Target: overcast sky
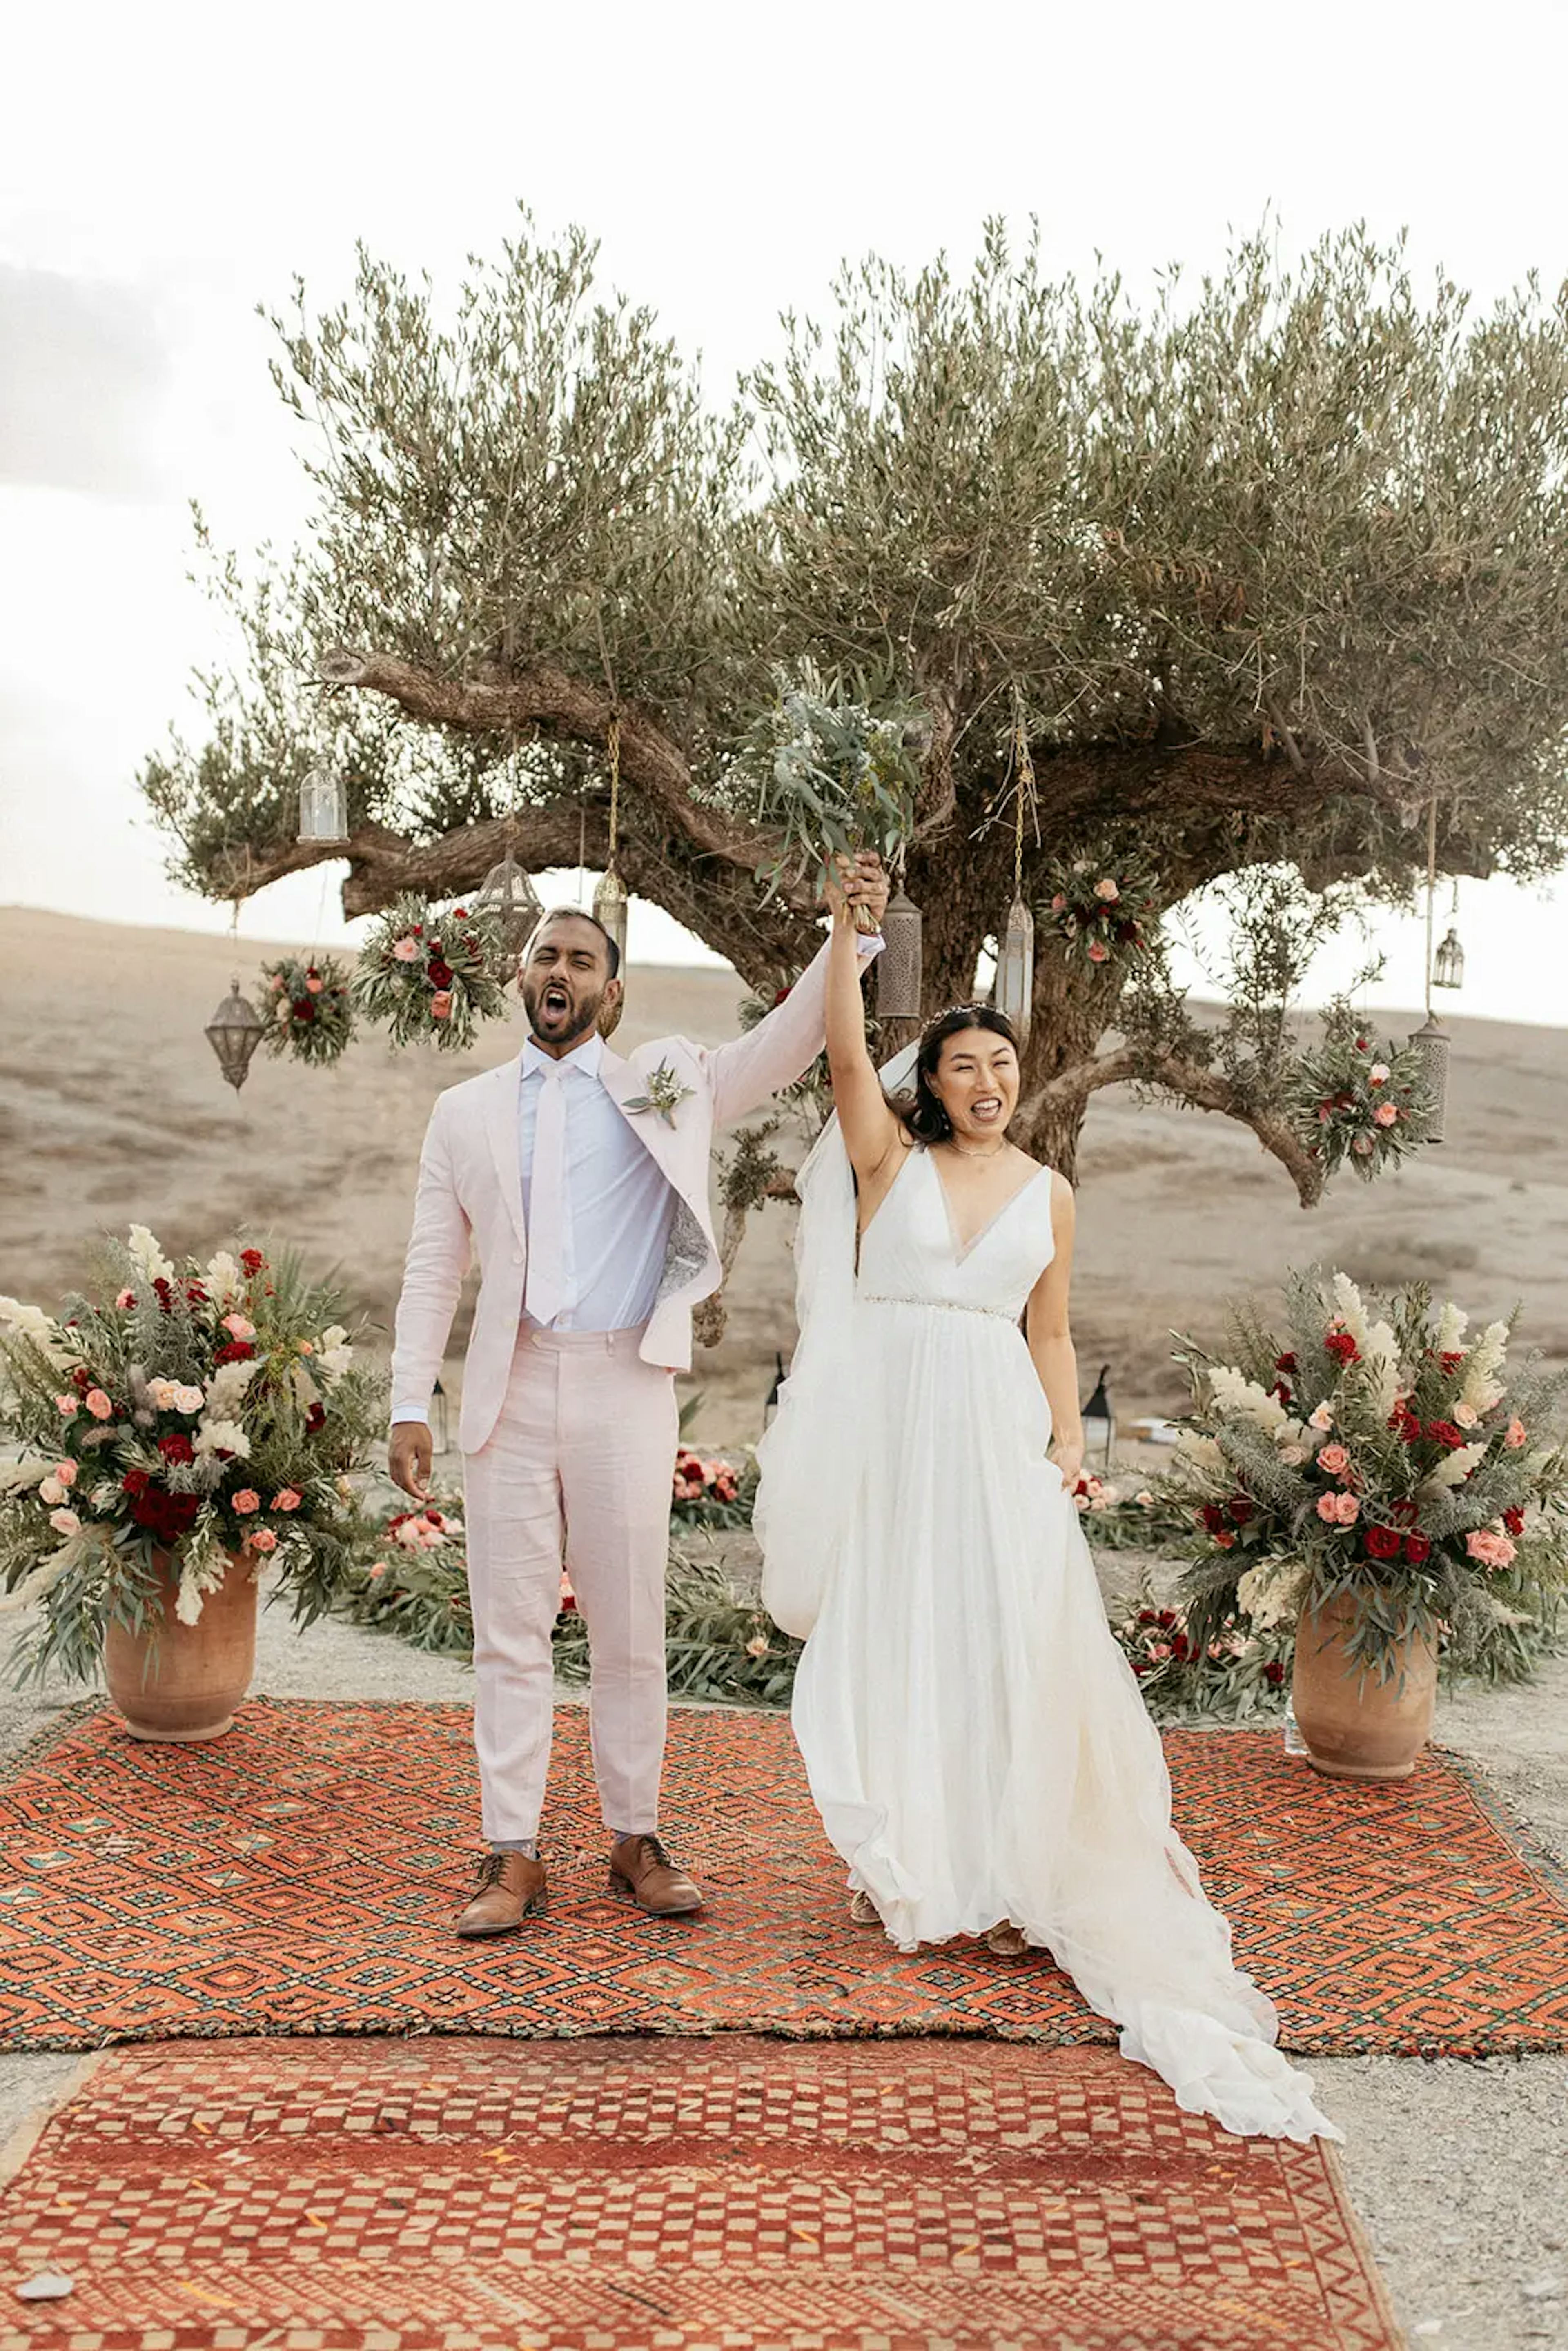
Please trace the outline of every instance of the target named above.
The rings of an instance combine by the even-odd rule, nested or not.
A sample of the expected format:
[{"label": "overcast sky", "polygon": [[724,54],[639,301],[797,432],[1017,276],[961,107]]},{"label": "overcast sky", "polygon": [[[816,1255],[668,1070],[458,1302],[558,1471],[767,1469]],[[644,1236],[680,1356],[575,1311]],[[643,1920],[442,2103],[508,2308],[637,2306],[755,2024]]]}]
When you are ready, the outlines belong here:
[{"label": "overcast sky", "polygon": [[[546,231],[580,221],[602,241],[602,282],[652,305],[721,398],[737,369],[775,346],[779,311],[821,309],[839,260],[873,249],[915,266],[941,248],[967,261],[987,214],[1040,217],[1051,266],[1091,268],[1098,248],[1138,287],[1173,258],[1201,270],[1271,210],[1289,248],[1359,217],[1490,300],[1534,266],[1551,287],[1568,276],[1568,217],[1560,114],[1568,76],[1568,5],[1319,5],[1305,15],[1238,4],[926,7],[800,0],[771,5],[455,6],[441,15],[276,2],[261,12],[144,4],[14,14],[6,30],[7,115],[0,190],[0,900],[124,919],[217,928],[228,919],[163,881],[162,844],[141,820],[132,774],[172,719],[193,724],[184,682],[211,647],[207,610],[186,580],[193,496],[226,545],[293,536],[302,498],[256,304],[283,305],[297,271],[319,307],[345,292],[356,242],[450,284],[470,251],[495,251],[523,198]],[[1568,960],[1553,948],[1563,908],[1500,885],[1465,885],[1460,919],[1471,977],[1457,1010],[1568,1022]],[[323,871],[274,886],[241,915],[250,937],[344,936],[333,876]],[[1419,926],[1389,924],[1386,1000],[1409,1006],[1420,993]],[[695,960],[703,952],[652,909],[634,909],[632,953]]]}]

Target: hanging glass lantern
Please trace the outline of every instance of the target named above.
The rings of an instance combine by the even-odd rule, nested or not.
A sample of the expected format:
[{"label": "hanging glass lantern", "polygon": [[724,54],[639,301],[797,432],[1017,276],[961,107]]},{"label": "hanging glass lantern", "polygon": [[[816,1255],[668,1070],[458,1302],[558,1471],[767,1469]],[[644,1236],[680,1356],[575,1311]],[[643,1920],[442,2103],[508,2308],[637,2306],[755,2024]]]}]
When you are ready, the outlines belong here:
[{"label": "hanging glass lantern", "polygon": [[1458,990],[1463,987],[1465,960],[1464,954],[1456,928],[1452,925],[1435,953],[1430,979],[1434,987]]},{"label": "hanging glass lantern", "polygon": [[1409,1039],[1410,1047],[1421,1055],[1425,1080],[1424,1090],[1427,1105],[1421,1126],[1421,1141],[1429,1144],[1441,1144],[1445,1139],[1447,1097],[1451,1043],[1450,1035],[1429,1011],[1425,1025]]},{"label": "hanging glass lantern", "polygon": [[1032,1004],[1034,954],[1034,921],[1030,908],[1020,894],[1014,899],[1001,943],[992,995],[993,1004],[1011,1023],[1021,1045],[1028,1038]]},{"label": "hanging glass lantern", "polygon": [[323,766],[311,769],[298,787],[298,841],[342,842],[348,839],[346,790],[341,779]]},{"label": "hanging glass lantern", "polygon": [[249,1001],[240,993],[238,976],[233,979],[230,996],[220,1004],[204,1031],[218,1059],[223,1076],[237,1091],[244,1085],[251,1061],[265,1031],[265,1024]]},{"label": "hanging glass lantern", "polygon": [[627,946],[629,896],[618,872],[612,864],[602,875],[593,893],[592,914],[614,941],[618,952],[617,971],[622,981],[622,994],[614,1003],[606,1003],[601,1012],[598,1024],[600,1034],[608,1039],[619,1024],[624,1006],[624,985]]},{"label": "hanging glass lantern", "polygon": [[907,898],[901,885],[888,904],[881,926],[885,944],[876,966],[876,1011],[880,1020],[919,1020],[923,1009],[922,917],[919,909]]},{"label": "hanging glass lantern", "polygon": [[475,912],[495,919],[508,955],[519,955],[540,920],[543,910],[529,876],[509,852],[487,872],[472,903]]}]

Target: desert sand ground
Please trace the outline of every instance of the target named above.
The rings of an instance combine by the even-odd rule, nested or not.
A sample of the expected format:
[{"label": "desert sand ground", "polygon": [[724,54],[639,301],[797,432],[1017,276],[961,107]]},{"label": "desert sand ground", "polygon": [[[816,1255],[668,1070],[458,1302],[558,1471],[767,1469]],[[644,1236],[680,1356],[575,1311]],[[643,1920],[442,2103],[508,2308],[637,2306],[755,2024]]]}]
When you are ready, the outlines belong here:
[{"label": "desert sand ground", "polygon": [[[317,1270],[335,1268],[386,1339],[399,1281],[420,1138],[439,1091],[518,1050],[521,1013],[491,1026],[467,1056],[421,1048],[394,1054],[376,1034],[324,1071],[259,1055],[238,1098],[223,1082],[203,1029],[236,969],[249,986],[269,947],[193,934],[110,925],[32,911],[0,908],[0,1290],[46,1301],[83,1273],[93,1232],[147,1221],[172,1249],[214,1246],[242,1226],[296,1242]],[[1082,1144],[1074,1321],[1086,1389],[1103,1362],[1120,1415],[1179,1408],[1183,1388],[1169,1358],[1171,1329],[1213,1334],[1225,1295],[1272,1290],[1284,1266],[1323,1259],[1373,1281],[1427,1278],[1484,1319],[1523,1301],[1522,1341],[1568,1360],[1568,1033],[1543,1028],[1467,1021],[1458,1016],[1448,1142],[1373,1187],[1345,1175],[1319,1210],[1304,1215],[1283,1172],[1235,1122],[1136,1101],[1124,1088],[1094,1097]],[[788,1354],[793,1332],[790,1208],[773,1205],[753,1217],[730,1290],[728,1331],[718,1348],[698,1353],[692,1384],[704,1396],[696,1428],[706,1442],[734,1446],[754,1437],[777,1351]],[[633,969],[617,1049],[675,1029],[712,1043],[736,1033],[738,983],[718,971]],[[447,1385],[455,1391],[467,1307],[460,1311]]]}]

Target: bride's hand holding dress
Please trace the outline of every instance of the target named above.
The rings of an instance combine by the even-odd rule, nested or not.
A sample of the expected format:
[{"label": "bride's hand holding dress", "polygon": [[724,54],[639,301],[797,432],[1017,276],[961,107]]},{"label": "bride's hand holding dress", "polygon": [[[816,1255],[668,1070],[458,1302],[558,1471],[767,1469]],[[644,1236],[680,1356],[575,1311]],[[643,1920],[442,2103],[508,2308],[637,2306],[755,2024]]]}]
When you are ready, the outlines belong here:
[{"label": "bride's hand holding dress", "polygon": [[[837,1114],[799,1178],[803,1205],[797,1245],[801,1341],[760,1455],[764,1597],[786,1629],[808,1636],[796,1683],[793,1723],[825,1830],[847,1865],[850,1888],[901,1949],[989,1933],[1001,1921],[1053,1955],[1093,2009],[1120,2024],[1123,2053],[1159,2071],[1183,2105],[1241,2133],[1339,2136],[1312,2103],[1311,2080],[1278,2054],[1273,2008],[1231,1959],[1228,1926],[1205,1897],[1192,1857],[1173,1828],[1163,1748],[1108,1625],[1083,1533],[1062,1479],[1082,1442],[1067,1305],[1071,1192],[1005,1140],[1018,1090],[1017,1057],[1004,1022],[981,1007],[946,1016],[922,1040],[914,1134],[889,1104],[866,1051],[852,937],[838,916],[830,962],[828,1040]],[[1062,1467],[1048,1458],[1054,1417],[1062,1439]]]}]

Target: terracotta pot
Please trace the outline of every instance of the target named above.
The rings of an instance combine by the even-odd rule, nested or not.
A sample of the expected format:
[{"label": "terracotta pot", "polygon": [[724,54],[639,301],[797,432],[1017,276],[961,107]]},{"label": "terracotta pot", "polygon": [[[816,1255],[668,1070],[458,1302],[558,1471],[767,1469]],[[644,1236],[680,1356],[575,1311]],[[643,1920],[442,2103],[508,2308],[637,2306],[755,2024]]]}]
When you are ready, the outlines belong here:
[{"label": "terracotta pot", "polygon": [[1437,1656],[1430,1639],[1412,1639],[1404,1646],[1396,1672],[1385,1681],[1347,1656],[1347,1643],[1360,1611],[1354,1596],[1342,1593],[1319,1610],[1303,1612],[1296,1635],[1292,1684],[1292,1709],[1312,1766],[1324,1775],[1366,1781],[1391,1781],[1407,1778],[1432,1729]]},{"label": "terracotta pot", "polygon": [[233,1558],[222,1585],[205,1594],[199,1620],[190,1626],[181,1622],[173,1611],[179,1576],[168,1553],[159,1553],[155,1563],[162,1621],[141,1635],[111,1623],[105,1636],[104,1663],[110,1694],[132,1737],[152,1742],[194,1743],[217,1738],[231,1727],[235,1709],[248,1688],[254,1668],[258,1585],[250,1567]]}]

